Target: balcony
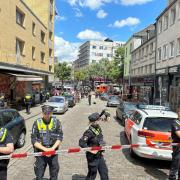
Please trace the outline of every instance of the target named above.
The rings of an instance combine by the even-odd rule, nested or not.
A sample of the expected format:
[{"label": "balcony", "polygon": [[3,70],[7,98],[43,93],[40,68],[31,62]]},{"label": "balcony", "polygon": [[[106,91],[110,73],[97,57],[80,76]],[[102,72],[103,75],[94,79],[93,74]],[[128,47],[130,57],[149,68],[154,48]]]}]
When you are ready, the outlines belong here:
[{"label": "balcony", "polygon": [[49,65],[53,65],[54,63],[53,64],[54,58],[50,57],[49,57]]},{"label": "balcony", "polygon": [[49,22],[49,29],[52,33],[54,30],[54,24],[51,22]]},{"label": "balcony", "polygon": [[53,41],[49,39],[48,44],[49,48],[52,49],[53,49]]},{"label": "balcony", "polygon": [[50,15],[51,15],[55,14],[53,12],[53,4],[50,3]]}]

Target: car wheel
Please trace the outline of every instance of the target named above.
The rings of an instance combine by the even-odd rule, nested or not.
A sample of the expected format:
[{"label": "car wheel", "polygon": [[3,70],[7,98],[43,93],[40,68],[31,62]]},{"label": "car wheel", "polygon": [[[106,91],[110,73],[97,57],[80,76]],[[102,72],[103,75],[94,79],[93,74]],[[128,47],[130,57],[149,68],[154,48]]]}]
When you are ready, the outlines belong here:
[{"label": "car wheel", "polygon": [[[129,148],[130,154],[130,155],[132,158],[136,158],[137,156],[133,150],[133,148]],[[130,145],[132,145],[132,139],[130,139]]]},{"label": "car wheel", "polygon": [[26,133],[23,131],[20,135],[18,140],[16,144],[17,148],[20,148],[24,146],[25,142]]}]

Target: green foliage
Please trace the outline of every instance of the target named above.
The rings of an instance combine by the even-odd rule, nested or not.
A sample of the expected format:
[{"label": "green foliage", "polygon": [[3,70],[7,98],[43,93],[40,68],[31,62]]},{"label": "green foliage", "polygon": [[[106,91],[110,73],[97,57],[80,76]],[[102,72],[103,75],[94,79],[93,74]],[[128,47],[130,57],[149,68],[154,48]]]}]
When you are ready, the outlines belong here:
[{"label": "green foliage", "polygon": [[57,64],[55,67],[55,77],[57,77],[62,83],[63,86],[64,80],[69,80],[71,77],[71,69],[66,62],[64,62]]},{"label": "green foliage", "polygon": [[82,69],[74,72],[74,76],[75,80],[80,81],[82,81],[86,79],[87,77],[87,70],[86,69]]}]

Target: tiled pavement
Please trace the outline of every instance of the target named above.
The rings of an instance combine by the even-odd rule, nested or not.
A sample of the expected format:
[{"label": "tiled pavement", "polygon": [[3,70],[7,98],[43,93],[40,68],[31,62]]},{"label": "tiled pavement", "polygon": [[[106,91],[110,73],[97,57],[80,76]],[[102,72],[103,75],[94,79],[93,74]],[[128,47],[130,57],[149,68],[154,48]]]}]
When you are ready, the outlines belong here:
[{"label": "tiled pavement", "polygon": [[[105,158],[106,158],[109,171],[110,180],[140,180],[163,179],[161,180],[167,179],[168,170],[170,166],[169,162],[149,160],[138,158],[133,160],[129,155],[128,149],[126,149],[122,151],[113,151],[105,153]],[[60,115],[56,116],[62,121],[62,123],[64,134],[64,140],[61,148],[64,149],[71,147],[78,147],[78,141],[86,127],[88,126],[87,116],[93,112],[99,112],[105,107],[105,103],[99,100],[95,100],[96,104],[91,105],[93,106],[88,106],[86,98],[82,102],[75,107],[71,109],[64,115]],[[84,154],[68,154],[64,155],[59,156],[60,167],[59,180],[83,180],[87,172],[87,167],[86,160]],[[11,165],[8,170],[8,180],[30,180],[34,179],[34,172],[33,168],[34,158],[29,158],[25,159],[22,159],[11,162]],[[101,122],[105,140],[107,145],[120,144],[127,144],[123,131],[123,127],[119,125],[119,124],[113,117],[115,114],[115,108],[110,109],[112,116],[112,120],[109,122]],[[35,118],[37,118],[40,114],[33,118],[30,118],[29,117],[40,113],[40,107],[36,107],[32,109],[32,114],[25,117],[25,119],[29,118],[30,119],[26,120],[28,130],[27,139],[27,144],[23,149],[17,151],[23,151],[30,148],[30,132],[32,124]],[[47,168],[45,175],[45,179],[49,177]],[[20,113],[25,116],[24,112]],[[99,180],[99,176],[97,176],[97,180]]]}]

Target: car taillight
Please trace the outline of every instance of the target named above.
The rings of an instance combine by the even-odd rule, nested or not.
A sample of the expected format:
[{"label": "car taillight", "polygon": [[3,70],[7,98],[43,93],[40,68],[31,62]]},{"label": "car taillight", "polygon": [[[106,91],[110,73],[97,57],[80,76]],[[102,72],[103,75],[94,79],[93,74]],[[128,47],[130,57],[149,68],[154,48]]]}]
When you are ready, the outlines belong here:
[{"label": "car taillight", "polygon": [[150,132],[144,131],[139,130],[138,132],[138,136],[147,138],[151,138],[154,137],[154,134]]}]

